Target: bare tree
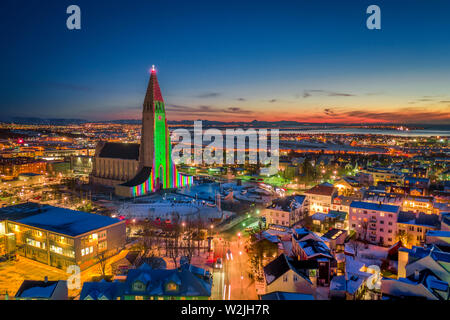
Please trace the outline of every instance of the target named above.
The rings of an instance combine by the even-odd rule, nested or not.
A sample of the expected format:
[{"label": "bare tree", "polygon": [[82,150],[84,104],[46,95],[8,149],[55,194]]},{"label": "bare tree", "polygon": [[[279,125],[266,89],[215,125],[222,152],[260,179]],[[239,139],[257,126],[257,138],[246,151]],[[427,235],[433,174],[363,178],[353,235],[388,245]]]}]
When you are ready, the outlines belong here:
[{"label": "bare tree", "polygon": [[362,233],[363,236],[362,239],[365,243],[367,240],[367,236],[368,228],[369,224],[368,221],[362,221],[361,223]]},{"label": "bare tree", "polygon": [[278,246],[273,244],[268,241],[261,238],[261,231],[257,230],[251,234],[247,245],[251,268],[251,273],[257,281],[262,281],[263,267],[265,263],[268,258],[264,257],[275,257],[278,250]]},{"label": "bare tree", "polygon": [[196,248],[193,233],[194,228],[196,227],[194,223],[190,220],[188,220],[185,224],[184,230],[185,230],[183,237],[183,253],[186,257],[189,263],[191,263],[192,257],[194,256]]},{"label": "bare tree", "polygon": [[396,234],[396,238],[400,241],[402,245],[407,247],[410,243],[412,239],[412,235],[406,231],[404,230],[399,230]]},{"label": "bare tree", "polygon": [[154,229],[150,222],[144,222],[143,226],[142,235],[142,244],[144,252],[144,255],[150,254],[155,247],[156,242],[157,242],[154,236]]},{"label": "bare tree", "polygon": [[358,241],[354,239],[352,240],[350,240],[349,245],[353,250],[355,254],[355,257],[357,257],[358,253],[358,251],[362,246],[361,242]]},{"label": "bare tree", "polygon": [[101,277],[104,278],[106,277],[106,273],[107,259],[105,252],[106,251],[101,251],[103,252],[97,252],[96,257],[96,259],[98,263],[100,272],[101,272]]},{"label": "bare tree", "polygon": [[199,209],[197,213],[196,230],[197,250],[198,256],[200,253],[200,243],[201,239],[200,235],[201,231],[203,228],[203,223],[202,218],[200,212],[200,210]]},{"label": "bare tree", "polygon": [[177,212],[173,212],[171,216],[172,216],[171,222],[173,227],[171,232],[170,232],[169,236],[166,240],[166,255],[171,258],[174,263],[176,269],[177,267],[177,260],[180,255],[179,240],[181,232],[181,228],[179,224],[180,218],[179,214]]}]

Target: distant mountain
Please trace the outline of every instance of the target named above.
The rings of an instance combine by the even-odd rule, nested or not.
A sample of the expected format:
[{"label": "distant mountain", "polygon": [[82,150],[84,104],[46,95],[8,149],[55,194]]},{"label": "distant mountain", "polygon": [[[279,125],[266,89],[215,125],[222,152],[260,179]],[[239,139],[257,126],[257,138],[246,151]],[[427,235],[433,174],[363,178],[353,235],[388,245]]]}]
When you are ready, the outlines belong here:
[{"label": "distant mountain", "polygon": [[[268,121],[258,121],[256,120],[244,122],[246,121],[236,122],[234,121],[230,122],[203,120],[199,119],[198,121],[202,121],[203,126],[218,126],[231,125],[235,126],[256,127],[286,127],[293,126],[297,127],[300,126],[311,125],[308,123],[303,123],[295,121],[276,121],[272,122]],[[168,124],[177,125],[193,125],[194,120],[183,120],[179,121],[168,121]]]},{"label": "distant mountain", "polygon": [[76,119],[54,118],[49,118],[49,119],[34,117],[10,117],[12,118],[2,119],[1,118],[1,122],[6,123],[22,124],[31,125],[64,125],[81,124],[89,122],[83,119]]},{"label": "distant mountain", "polygon": [[119,120],[103,121],[99,121],[95,123],[106,123],[123,124],[141,124],[142,122],[141,120],[135,119],[122,119],[124,120]]},{"label": "distant mountain", "polygon": [[[261,121],[255,120],[249,121],[231,122],[204,120],[199,119],[202,123],[203,127],[220,127],[224,126],[243,127],[270,128],[306,128],[310,129],[323,128],[329,128],[356,127],[361,126],[363,127],[390,126],[386,123],[358,123],[354,124],[336,123],[310,123],[286,120],[278,121]],[[49,118],[27,117],[11,117],[4,119],[0,119],[0,122],[5,123],[9,123],[33,125],[55,125],[59,126],[68,125],[74,125],[88,123],[101,123],[124,124],[141,125],[141,119],[123,119],[117,120],[95,121],[83,119]],[[417,128],[433,130],[450,130],[450,124],[410,124],[405,126],[413,129]],[[170,125],[193,126],[194,120],[184,120],[176,121],[172,120],[167,122]],[[401,124],[391,124],[398,127]]]}]

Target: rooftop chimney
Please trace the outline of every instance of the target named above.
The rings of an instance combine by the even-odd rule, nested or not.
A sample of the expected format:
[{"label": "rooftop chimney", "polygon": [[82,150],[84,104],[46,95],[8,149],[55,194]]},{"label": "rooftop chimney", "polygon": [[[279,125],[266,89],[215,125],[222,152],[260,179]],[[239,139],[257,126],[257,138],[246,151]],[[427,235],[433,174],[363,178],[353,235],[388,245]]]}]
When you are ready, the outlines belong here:
[{"label": "rooftop chimney", "polygon": [[414,280],[418,281],[419,279],[419,271],[417,270],[415,270],[414,275]]}]

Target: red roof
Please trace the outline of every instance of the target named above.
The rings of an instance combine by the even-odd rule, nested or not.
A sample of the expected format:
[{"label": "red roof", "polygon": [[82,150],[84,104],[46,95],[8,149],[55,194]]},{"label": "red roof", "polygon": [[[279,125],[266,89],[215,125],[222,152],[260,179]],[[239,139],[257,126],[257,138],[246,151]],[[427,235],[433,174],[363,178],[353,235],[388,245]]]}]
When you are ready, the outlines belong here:
[{"label": "red roof", "polygon": [[304,193],[309,194],[311,194],[328,196],[332,196],[332,195],[334,191],[334,187],[332,186],[321,185],[317,185]]},{"label": "red roof", "polygon": [[163,102],[163,100],[156,73],[156,70],[152,69],[150,78],[147,89],[146,94],[144,101],[144,105],[146,108],[153,109],[155,101]]}]

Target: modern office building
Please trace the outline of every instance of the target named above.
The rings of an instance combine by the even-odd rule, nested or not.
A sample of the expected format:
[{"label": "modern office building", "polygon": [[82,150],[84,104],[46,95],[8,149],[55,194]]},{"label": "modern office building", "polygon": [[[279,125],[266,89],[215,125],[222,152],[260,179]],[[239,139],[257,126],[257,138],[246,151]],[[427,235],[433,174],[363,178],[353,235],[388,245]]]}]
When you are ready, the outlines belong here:
[{"label": "modern office building", "polygon": [[125,221],[104,216],[47,205],[42,205],[35,203],[26,203],[0,209],[0,236],[2,240],[2,251],[6,253],[16,253],[24,257],[58,268],[65,269],[71,265],[78,265],[82,270],[98,262],[101,253],[102,257],[115,255],[126,243],[126,230]]}]

